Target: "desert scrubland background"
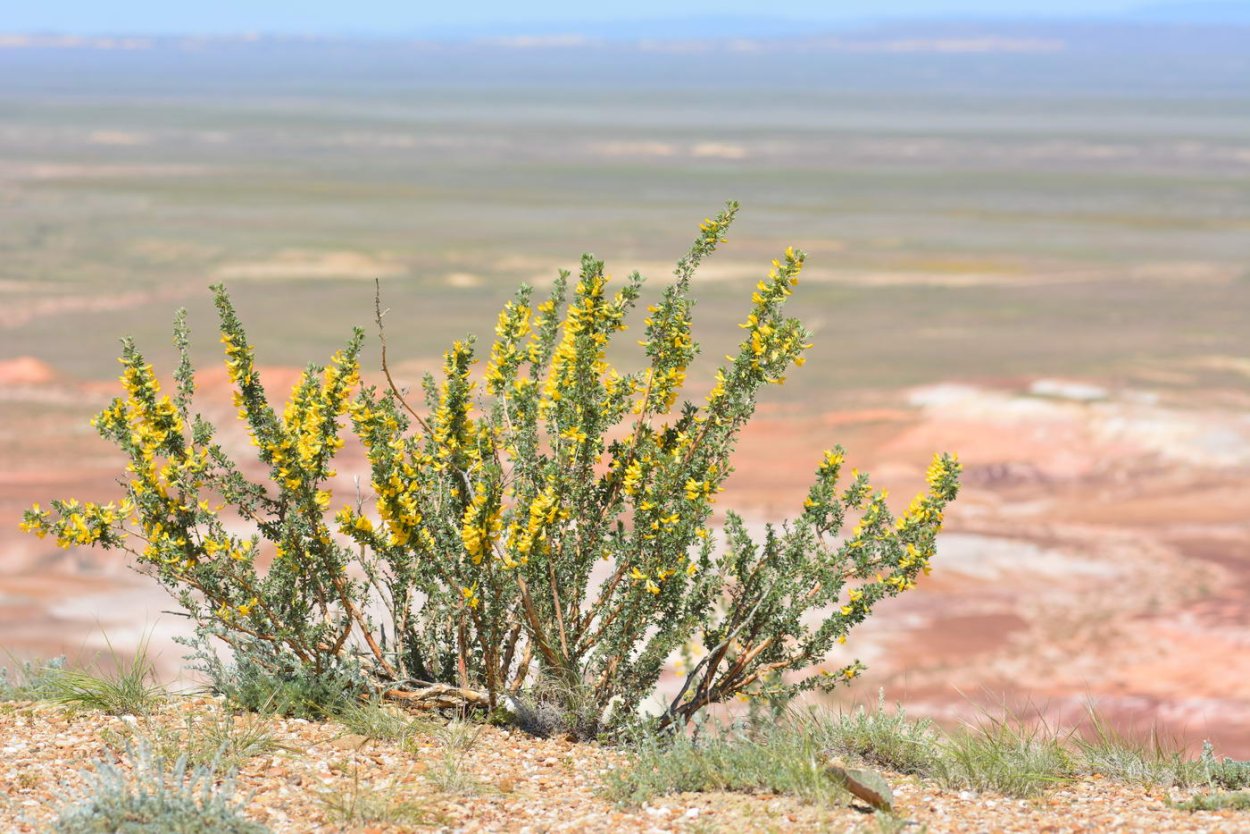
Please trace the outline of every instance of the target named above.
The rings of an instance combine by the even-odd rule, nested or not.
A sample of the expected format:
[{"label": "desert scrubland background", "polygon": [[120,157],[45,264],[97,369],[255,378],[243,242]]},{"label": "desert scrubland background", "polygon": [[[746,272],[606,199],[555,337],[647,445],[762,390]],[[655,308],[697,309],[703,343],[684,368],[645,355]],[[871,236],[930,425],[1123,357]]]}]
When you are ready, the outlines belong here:
[{"label": "desert scrubland background", "polygon": [[[1150,727],[1245,758],[1250,751],[1250,27],[1156,22],[896,24],[825,33],[709,36],[696,20],[668,37],[651,32],[459,40],[0,36],[0,646],[13,657],[93,658],[109,641],[124,654],[150,633],[163,675],[185,681],[173,602],[117,554],[62,550],[16,530],[22,508],[54,497],[113,500],[123,461],[87,424],[116,391],[118,337],[132,334],[160,372],[173,370],[170,324],[176,307],[189,308],[204,412],[226,426],[233,417],[207,285],[226,282],[250,331],[265,380],[281,398],[305,362],[325,360],[357,325],[371,325],[375,278],[381,279],[394,371],[414,384],[455,337],[490,333],[498,309],[521,281],[543,285],[590,250],[619,278],[638,268],[657,290],[699,227],[728,198],[744,204],[730,240],[698,276],[695,320],[704,355],[691,374],[691,395],[707,392],[713,365],[737,339],[752,286],[788,244],[810,253],[792,310],[818,330],[808,364],[768,396],[741,444],[737,471],[720,503],[761,522],[797,513],[821,450],[837,443],[905,508],[934,450],[958,451],[967,472],[930,576],[918,591],[885,605],[842,649],[870,666],[844,698],[901,700],[911,711],[957,721],[990,704],[1032,705],[1057,721],[1076,721],[1088,700],[1128,727]],[[351,448],[339,468],[340,491],[366,468]],[[235,428],[224,435],[245,456],[247,438]],[[363,360],[377,377],[376,338]]]}]

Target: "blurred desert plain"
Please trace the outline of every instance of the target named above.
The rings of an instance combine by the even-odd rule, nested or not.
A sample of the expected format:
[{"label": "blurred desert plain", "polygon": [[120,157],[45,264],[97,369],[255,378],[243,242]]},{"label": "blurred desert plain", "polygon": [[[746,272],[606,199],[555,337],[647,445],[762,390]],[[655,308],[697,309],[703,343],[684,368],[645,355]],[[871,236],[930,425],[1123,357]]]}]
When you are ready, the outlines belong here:
[{"label": "blurred desert plain", "polygon": [[[821,450],[838,443],[905,507],[935,449],[959,452],[967,480],[924,586],[885,608],[842,649],[871,667],[845,698],[902,700],[911,710],[954,721],[989,703],[1032,704],[1058,721],[1075,720],[1089,698],[1116,719],[1250,756],[1250,27],[1185,23],[1110,22],[894,25],[825,32],[711,38],[691,24],[679,36],[527,37],[449,41],[243,38],[78,38],[10,34],[0,41],[0,646],[14,657],[95,657],[107,638],[124,654],[149,633],[164,676],[185,681],[174,604],[118,554],[62,550],[16,531],[21,508],[56,497],[118,498],[122,460],[87,424],[116,391],[118,337],[132,334],[162,374],[173,370],[169,326],[176,307],[189,307],[204,411],[225,426],[232,417],[207,285],[225,281],[253,335],[265,379],[281,398],[304,363],[327,358],[356,325],[371,324],[375,278],[381,279],[395,371],[413,383],[457,336],[490,333],[498,308],[521,281],[542,285],[590,250],[620,278],[637,268],[660,286],[704,219],[732,197],[744,205],[738,226],[697,280],[696,332],[705,347],[690,394],[703,395],[714,363],[736,341],[752,285],[790,243],[810,254],[792,309],[818,331],[809,363],[769,395],[742,444],[738,468],[721,502],[760,522],[796,513]],[[349,448],[335,492],[349,496],[363,461]],[[246,437],[230,428],[225,440],[246,457]],[[376,339],[364,361],[376,378]],[[634,360],[627,338],[615,360]]]}]

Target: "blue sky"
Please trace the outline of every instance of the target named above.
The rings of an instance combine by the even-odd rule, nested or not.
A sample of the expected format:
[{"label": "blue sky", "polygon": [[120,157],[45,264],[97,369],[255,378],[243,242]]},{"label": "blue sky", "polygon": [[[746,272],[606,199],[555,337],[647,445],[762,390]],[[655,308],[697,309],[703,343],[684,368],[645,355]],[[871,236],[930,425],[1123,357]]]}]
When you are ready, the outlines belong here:
[{"label": "blue sky", "polygon": [[610,21],[714,15],[762,15],[829,23],[868,18],[979,16],[1065,16],[1114,14],[1138,5],[1130,0],[877,0],[873,2],[848,2],[841,0],[689,0],[678,2],[671,0],[555,0],[469,0],[465,2],[405,0],[209,0],[44,0],[38,2],[0,0],[0,31],[19,32],[43,31],[82,34],[221,34],[251,32],[295,34],[416,34],[460,27],[516,29],[528,25],[543,28]]}]

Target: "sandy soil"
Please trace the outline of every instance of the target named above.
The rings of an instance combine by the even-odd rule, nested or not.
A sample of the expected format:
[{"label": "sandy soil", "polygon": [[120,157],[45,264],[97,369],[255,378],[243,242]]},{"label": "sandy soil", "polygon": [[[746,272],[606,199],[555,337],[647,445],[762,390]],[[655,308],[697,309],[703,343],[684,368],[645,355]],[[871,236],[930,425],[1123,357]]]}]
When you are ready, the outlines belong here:
[{"label": "sandy soil", "polygon": [[[262,721],[274,740],[287,749],[248,759],[238,775],[238,794],[246,799],[245,813],[277,833],[353,831],[365,834],[426,830],[455,831],[679,832],[810,831],[870,832],[879,830],[865,806],[846,802],[832,789],[829,804],[811,804],[771,794],[688,793],[659,797],[639,806],[617,807],[601,793],[605,774],[629,764],[623,752],[595,745],[539,738],[486,726],[460,734],[433,728],[406,745],[354,735],[338,725],[279,719],[241,719]],[[896,814],[936,834],[984,832],[1233,832],[1246,830],[1244,812],[1183,812],[1167,805],[1180,794],[1117,784],[1097,777],[1065,784],[1032,801],[952,790],[897,774],[886,774],[894,789]],[[44,704],[12,704],[0,711],[0,824],[6,831],[33,832],[54,818],[59,807],[83,785],[83,773],[68,762],[117,761],[117,738],[184,728],[187,718],[221,709],[207,698],[177,700],[149,719],[71,712]],[[335,808],[363,807],[362,796],[414,802],[425,825],[366,822],[343,826]]]}]

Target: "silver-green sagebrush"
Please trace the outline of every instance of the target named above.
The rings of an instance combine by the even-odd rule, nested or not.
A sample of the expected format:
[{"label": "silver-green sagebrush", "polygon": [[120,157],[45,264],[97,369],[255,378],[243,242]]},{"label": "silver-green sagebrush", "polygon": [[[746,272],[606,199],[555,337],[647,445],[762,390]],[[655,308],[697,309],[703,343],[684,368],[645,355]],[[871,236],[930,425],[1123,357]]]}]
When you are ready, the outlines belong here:
[{"label": "silver-green sagebrush", "polygon": [[[660,713],[646,719],[660,729],[683,725],[704,707],[736,698],[785,699],[807,689],[830,689],[863,671],[857,660],[833,672],[812,673],[881,600],[909,590],[931,562],[945,507],[957,494],[959,466],[954,456],[936,455],[928,471],[928,486],[897,519],[863,472],[841,484],[844,453],[839,447],[818,456],[815,481],[798,516],[752,539],[741,517],[728,511],[719,544],[710,522],[740,433],[753,414],[761,389],[803,364],[810,334],[799,320],[784,314],[806,256],[790,248],[774,262],[752,292],[737,353],[726,357],[705,400],[678,404],[697,345],[692,336],[691,277],[724,238],[738,208],[733,203],[701,225],[699,236],[643,323],[644,368],[623,374],[606,361],[606,350],[639,300],[644,278],[634,272],[613,292],[602,262],[585,255],[577,279],[563,272],[544,301],[524,286],[500,313],[484,371],[478,374],[475,339],[458,340],[445,354],[441,377],[424,377],[424,408],[418,409],[393,382],[381,389],[360,382],[358,356],[365,337],[359,329],[327,366],[309,366],[280,414],[269,403],[247,336],[223,287],[215,288],[227,365],[238,409],[268,477],[252,481],[215,439],[215,427],[191,409],[195,385],[183,316],[174,330],[181,355],[173,397],[162,393],[154,372],[131,342],[123,343],[125,393],[95,418],[95,427],[130,457],[124,500],[105,505],[60,500],[26,511],[22,528],[63,544],[127,549],[178,598],[205,638],[218,638],[254,668],[332,674],[415,704],[491,708],[538,685],[575,703],[581,736],[635,724],[667,663],[682,653],[685,679]],[[349,429],[367,453],[371,489],[360,495],[333,495],[334,459]],[[247,536],[225,521],[227,510],[251,527]]]}]

